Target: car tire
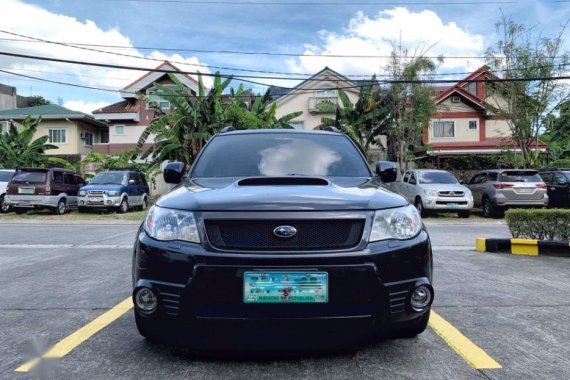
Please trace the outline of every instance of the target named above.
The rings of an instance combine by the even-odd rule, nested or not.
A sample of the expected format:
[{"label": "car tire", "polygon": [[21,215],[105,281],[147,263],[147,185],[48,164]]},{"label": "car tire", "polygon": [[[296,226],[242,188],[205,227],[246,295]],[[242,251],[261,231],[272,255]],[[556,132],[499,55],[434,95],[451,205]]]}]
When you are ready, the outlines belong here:
[{"label": "car tire", "polygon": [[424,209],[423,204],[423,203],[420,197],[417,197],[415,200],[414,205],[416,208],[419,214],[423,217],[427,216],[427,211]]},{"label": "car tire", "polygon": [[141,207],[140,205],[140,210],[142,211],[146,210],[146,209],[148,206],[148,201],[146,196],[144,196],[142,200]]},{"label": "car tire", "polygon": [[14,212],[19,215],[25,214],[27,211],[27,209],[23,208],[16,208],[18,207],[14,208]]},{"label": "car tire", "polygon": [[66,202],[65,198],[63,198],[58,201],[57,206],[53,209],[53,213],[56,215],[64,215],[67,209],[66,206]]},{"label": "car tire", "polygon": [[406,339],[413,338],[425,331],[427,327],[429,320],[431,311],[429,310],[420,317],[411,321],[403,322],[396,325],[394,330],[388,336],[393,339]]},{"label": "car tire", "polygon": [[484,218],[490,218],[494,216],[494,208],[489,198],[486,197],[482,199],[481,207],[482,209],[482,214]]},{"label": "car tire", "polygon": [[10,211],[11,207],[11,206],[4,201],[5,200],[5,196],[3,195],[1,196],[0,197],[0,213],[6,213]]},{"label": "car tire", "polygon": [[469,218],[471,213],[471,211],[469,210],[460,210],[462,211],[458,211],[458,217],[461,218]]},{"label": "car tire", "polygon": [[118,208],[117,209],[117,213],[122,213],[120,214],[127,213],[129,209],[128,199],[125,196],[121,201],[121,202]]}]

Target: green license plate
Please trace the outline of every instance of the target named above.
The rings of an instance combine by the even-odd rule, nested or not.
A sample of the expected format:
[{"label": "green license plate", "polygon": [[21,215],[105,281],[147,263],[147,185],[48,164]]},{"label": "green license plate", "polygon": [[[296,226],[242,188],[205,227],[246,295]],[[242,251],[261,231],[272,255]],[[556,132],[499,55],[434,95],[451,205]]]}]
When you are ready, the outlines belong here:
[{"label": "green license plate", "polygon": [[457,208],[458,206],[458,204],[456,203],[447,203],[447,208]]},{"label": "green license plate", "polygon": [[244,303],[328,303],[328,273],[324,272],[291,272],[253,271],[251,272],[244,272],[243,281],[243,299]]}]

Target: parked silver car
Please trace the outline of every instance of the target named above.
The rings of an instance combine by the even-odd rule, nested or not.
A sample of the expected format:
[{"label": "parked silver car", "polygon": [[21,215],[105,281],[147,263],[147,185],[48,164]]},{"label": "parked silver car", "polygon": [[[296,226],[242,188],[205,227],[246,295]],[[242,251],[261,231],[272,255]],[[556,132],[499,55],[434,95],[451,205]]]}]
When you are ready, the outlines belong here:
[{"label": "parked silver car", "polygon": [[468,185],[473,194],[475,205],[482,208],[484,217],[499,217],[503,216],[505,210],[511,207],[547,207],[549,200],[547,193],[546,185],[536,170],[504,169],[483,170],[471,178]]},{"label": "parked silver car", "polygon": [[469,189],[459,183],[459,182],[452,173],[443,170],[421,169],[406,171],[401,181],[398,181],[391,184],[390,188],[401,195],[416,207],[421,214],[425,216],[429,210],[445,212],[457,212],[459,217],[468,218],[473,206],[473,198]]},{"label": "parked silver car", "polygon": [[4,213],[9,211],[11,207],[5,200],[7,186],[9,182],[15,173],[15,169],[0,169],[0,212]]}]

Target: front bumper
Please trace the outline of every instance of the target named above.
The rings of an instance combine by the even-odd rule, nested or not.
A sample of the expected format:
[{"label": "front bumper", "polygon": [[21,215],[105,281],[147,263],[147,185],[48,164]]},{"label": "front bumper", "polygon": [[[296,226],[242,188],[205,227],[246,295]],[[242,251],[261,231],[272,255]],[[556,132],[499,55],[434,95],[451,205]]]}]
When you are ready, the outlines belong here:
[{"label": "front bumper", "polygon": [[423,204],[424,209],[443,211],[449,211],[451,212],[461,210],[471,210],[473,207],[473,198],[459,197],[443,197],[439,196],[437,197],[425,197]]},{"label": "front bumper", "polygon": [[[223,331],[238,341],[260,335],[266,338],[275,334],[288,336],[314,334],[319,337],[347,335],[351,338],[360,340],[372,335],[384,334],[399,323],[421,317],[427,310],[416,312],[408,305],[413,289],[420,284],[431,285],[432,271],[431,247],[427,233],[423,231],[416,237],[406,241],[384,241],[370,244],[364,250],[347,254],[336,253],[294,257],[281,257],[277,254],[245,257],[239,254],[213,255],[196,244],[176,242],[161,242],[151,239],[145,232],[139,232],[133,262],[133,279],[136,289],[142,286],[152,288],[158,297],[158,308],[150,315],[135,309],[136,316],[157,327],[190,333],[195,342],[201,342],[201,347]],[[243,302],[243,272],[253,270],[310,271],[327,272],[329,277],[329,302],[325,304],[247,304]]]},{"label": "front bumper", "polygon": [[24,208],[47,207],[56,207],[60,199],[60,196],[53,196],[31,195],[6,195],[5,200],[6,203],[13,207]]},{"label": "front bumper", "polygon": [[122,197],[120,196],[109,196],[105,194],[94,196],[82,196],[78,197],[78,203],[79,207],[96,208],[119,207]]}]

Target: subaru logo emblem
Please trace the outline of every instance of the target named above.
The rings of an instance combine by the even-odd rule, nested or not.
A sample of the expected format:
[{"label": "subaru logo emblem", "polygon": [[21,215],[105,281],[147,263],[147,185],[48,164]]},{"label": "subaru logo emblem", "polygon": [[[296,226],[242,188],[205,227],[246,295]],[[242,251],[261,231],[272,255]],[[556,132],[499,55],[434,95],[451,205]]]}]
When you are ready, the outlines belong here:
[{"label": "subaru logo emblem", "polygon": [[274,235],[280,238],[290,238],[296,235],[298,230],[294,227],[290,226],[277,226],[273,231]]}]

